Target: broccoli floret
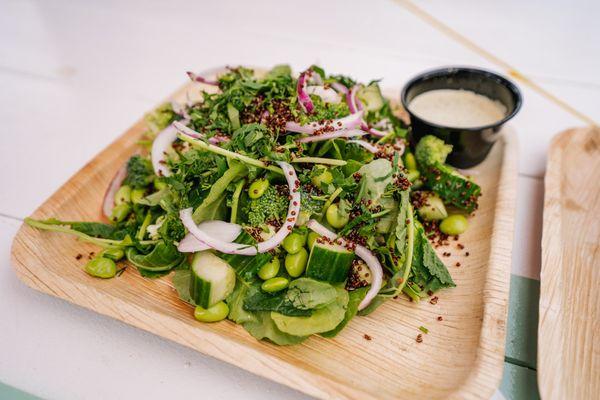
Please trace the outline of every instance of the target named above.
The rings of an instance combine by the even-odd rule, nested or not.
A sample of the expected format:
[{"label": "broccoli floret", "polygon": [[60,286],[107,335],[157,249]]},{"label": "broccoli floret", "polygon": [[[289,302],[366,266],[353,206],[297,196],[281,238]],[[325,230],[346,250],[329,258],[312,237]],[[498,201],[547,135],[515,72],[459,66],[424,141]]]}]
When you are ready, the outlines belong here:
[{"label": "broccoli floret", "polygon": [[256,226],[261,225],[272,219],[282,220],[281,219],[287,211],[289,201],[287,197],[279,194],[274,186],[270,186],[261,197],[251,200],[248,205],[247,217],[249,225]]},{"label": "broccoli floret", "polygon": [[156,134],[166,128],[170,123],[174,121],[176,115],[172,107],[172,103],[167,103],[162,105],[152,112],[145,116],[145,120],[149,129],[152,133]]},{"label": "broccoli floret", "polygon": [[444,164],[448,155],[452,150],[452,145],[446,144],[443,140],[431,135],[427,135],[420,140],[416,146],[415,155],[418,163],[423,166],[428,166],[436,164]]},{"label": "broccoli floret", "polygon": [[124,184],[131,186],[133,188],[144,188],[152,182],[154,178],[154,173],[151,162],[147,159],[139,155],[135,155],[130,158],[127,164],[127,176],[124,182]]},{"label": "broccoli floret", "polygon": [[176,213],[167,215],[161,222],[157,229],[157,233],[168,243],[177,242],[181,241],[185,235],[185,228],[183,224]]}]

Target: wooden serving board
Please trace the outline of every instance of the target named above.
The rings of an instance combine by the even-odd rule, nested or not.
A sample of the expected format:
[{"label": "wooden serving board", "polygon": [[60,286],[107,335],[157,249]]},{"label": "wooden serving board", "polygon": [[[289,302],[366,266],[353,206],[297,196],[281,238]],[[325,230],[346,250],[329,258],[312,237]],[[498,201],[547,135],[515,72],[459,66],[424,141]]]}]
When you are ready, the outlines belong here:
[{"label": "wooden serving board", "polygon": [[598,399],[600,395],[600,300],[598,292],[600,288],[600,128],[589,127],[568,130],[558,135],[552,142],[547,163],[543,225],[539,331],[538,338],[538,378],[540,393],[544,399]]},{"label": "wooden serving board", "polygon": [[[194,320],[192,307],[179,300],[168,277],[155,280],[143,279],[134,268],[128,268],[123,275],[110,281],[89,277],[82,268],[88,258],[76,260],[76,255],[99,250],[66,235],[39,231],[23,225],[13,242],[12,259],[16,274],[31,287],[125,322],[319,398],[388,399],[489,398],[498,386],[503,369],[505,333],[515,205],[516,173],[516,142],[511,130],[507,128],[486,161],[472,172],[483,189],[480,209],[470,221],[470,230],[459,240],[466,248],[459,250],[456,242],[438,252],[452,252],[451,257],[443,257],[457,285],[454,289],[441,291],[437,305],[425,300],[417,304],[402,298],[388,302],[368,317],[356,317],[334,340],[313,336],[301,345],[282,347],[255,340],[242,327],[228,321],[205,325]],[[136,143],[146,128],[141,120],[89,163],[34,212],[33,218],[56,217],[65,220],[98,220],[104,191],[115,173],[137,148]],[[202,85],[189,83],[171,98],[185,101],[187,95],[197,96]],[[426,335],[418,329],[425,326],[430,332]],[[419,333],[424,337],[421,344],[415,340]]]}]

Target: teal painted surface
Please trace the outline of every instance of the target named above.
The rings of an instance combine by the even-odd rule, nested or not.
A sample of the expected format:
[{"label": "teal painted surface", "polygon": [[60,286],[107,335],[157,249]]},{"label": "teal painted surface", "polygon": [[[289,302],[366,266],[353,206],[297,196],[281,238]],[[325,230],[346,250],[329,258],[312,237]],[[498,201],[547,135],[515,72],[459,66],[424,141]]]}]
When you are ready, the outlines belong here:
[{"label": "teal painted surface", "polygon": [[503,378],[500,387],[500,391],[506,400],[535,400],[540,399],[540,397],[537,385],[537,373],[535,370],[517,365],[512,364],[509,362],[505,362]]},{"label": "teal painted surface", "polygon": [[0,399],[7,400],[40,400],[40,398],[34,396],[10,386],[4,384],[0,382]]},{"label": "teal painted surface", "polygon": [[539,300],[540,282],[536,280],[515,275],[511,275],[511,281],[509,301],[509,309],[507,331],[505,356],[506,360],[512,363],[533,369],[537,368],[537,341],[539,309]]}]

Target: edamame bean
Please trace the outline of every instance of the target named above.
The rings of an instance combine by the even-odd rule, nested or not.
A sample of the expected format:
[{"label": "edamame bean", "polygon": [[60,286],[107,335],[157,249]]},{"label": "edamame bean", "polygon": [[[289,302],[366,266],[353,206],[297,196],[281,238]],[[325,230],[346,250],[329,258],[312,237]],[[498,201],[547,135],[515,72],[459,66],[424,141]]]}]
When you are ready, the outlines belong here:
[{"label": "edamame bean", "polygon": [[305,248],[302,247],[298,252],[294,254],[290,254],[286,255],[285,260],[285,266],[286,270],[290,276],[295,278],[301,276],[305,269],[308,259],[308,253]]},{"label": "edamame bean", "polygon": [[201,322],[216,322],[220,321],[224,319],[228,316],[229,312],[229,307],[225,302],[221,301],[206,309],[202,307],[198,306],[195,307],[194,314],[195,319]]},{"label": "edamame bean", "polygon": [[318,175],[316,175],[311,178],[311,182],[312,182],[314,186],[319,187],[324,183],[325,184],[329,184],[333,182],[333,176],[329,170],[324,166],[319,165],[321,166],[317,166]]},{"label": "edamame bean", "polygon": [[118,248],[106,248],[99,256],[110,259],[114,261],[118,261],[124,257],[124,252],[122,249]]},{"label": "edamame bean", "polygon": [[417,213],[418,211],[419,216],[426,220],[430,221],[437,220],[442,220],[448,216],[446,209],[443,202],[440,197],[435,194],[431,192],[424,193],[425,198],[422,206],[418,208]]},{"label": "edamame bean", "polygon": [[159,191],[165,189],[167,186],[167,184],[163,181],[159,179],[155,179],[154,182],[154,186],[157,191]]},{"label": "edamame bean", "polygon": [[307,239],[306,235],[302,235],[296,232],[292,232],[283,240],[282,245],[285,250],[290,254],[295,254],[299,252],[303,248],[306,243],[306,239]]},{"label": "edamame bean", "polygon": [[111,214],[111,218],[110,219],[114,222],[120,222],[124,220],[129,214],[131,210],[131,207],[129,203],[123,203],[114,207]]},{"label": "edamame bean", "polygon": [[407,178],[412,184],[420,178],[420,172],[417,170],[415,170],[409,169],[407,173]]},{"label": "edamame bean", "polygon": [[266,292],[271,293],[277,292],[284,289],[288,286],[289,282],[289,280],[283,277],[274,277],[262,283],[261,288],[262,290]]},{"label": "edamame bean", "polygon": [[320,235],[313,231],[311,231],[308,235],[307,242],[309,250],[312,250],[312,248],[315,242],[320,236]]},{"label": "edamame bean", "polygon": [[131,192],[131,202],[136,204],[139,203],[140,200],[145,197],[146,193],[146,189],[140,188],[136,188],[138,189],[133,189]]},{"label": "edamame bean", "polygon": [[114,200],[114,204],[117,205],[124,203],[129,203],[131,200],[131,187],[127,185],[122,185],[115,194]]},{"label": "edamame bean", "polygon": [[451,235],[458,235],[463,233],[467,230],[468,226],[468,221],[463,215],[459,214],[454,214],[456,215],[451,215],[441,221],[439,228],[444,234]]},{"label": "edamame bean", "polygon": [[415,156],[410,152],[409,152],[405,154],[404,159],[404,166],[409,170],[417,170],[417,164]]},{"label": "edamame bean", "polygon": [[248,194],[251,199],[255,199],[259,198],[263,195],[270,185],[268,180],[264,179],[258,179],[254,181],[253,181],[248,190]]},{"label": "edamame bean", "polygon": [[265,281],[275,277],[278,273],[280,268],[280,262],[278,257],[274,257],[271,261],[265,264],[260,268],[258,272],[258,276]]},{"label": "edamame bean", "polygon": [[116,274],[116,265],[114,261],[110,259],[102,257],[98,257],[89,261],[85,266],[85,271],[90,275],[96,277],[105,279],[114,277]]},{"label": "edamame bean", "polygon": [[342,213],[338,205],[339,204],[331,204],[328,208],[326,212],[326,219],[329,224],[334,228],[339,229],[345,226],[349,221],[349,215],[346,213]]}]

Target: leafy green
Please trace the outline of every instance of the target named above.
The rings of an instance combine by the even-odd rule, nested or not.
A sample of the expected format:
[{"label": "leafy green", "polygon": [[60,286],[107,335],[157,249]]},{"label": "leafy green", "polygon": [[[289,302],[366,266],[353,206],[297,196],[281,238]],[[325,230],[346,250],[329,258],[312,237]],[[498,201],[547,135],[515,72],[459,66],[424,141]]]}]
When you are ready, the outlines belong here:
[{"label": "leafy green", "polygon": [[[337,299],[338,294],[334,286],[327,283],[308,278],[299,278],[291,282],[285,295],[285,299],[294,307],[303,310],[309,310],[322,308],[328,305]],[[274,312],[279,310],[270,310]]]},{"label": "leafy green", "polygon": [[152,250],[145,254],[140,253],[133,247],[128,248],[126,252],[127,259],[140,270],[155,272],[162,272],[169,271],[182,262],[184,255],[178,251],[176,247],[172,244],[165,243],[164,241],[159,241],[152,249]]},{"label": "leafy green", "polygon": [[230,145],[230,150],[243,154],[256,157],[271,155],[274,143],[274,138],[268,131],[266,126],[256,123],[246,124],[239,128],[233,133]]},{"label": "leafy green", "polygon": [[159,133],[161,131],[168,126],[171,122],[175,120],[176,115],[172,107],[172,103],[165,103],[150,113],[145,116],[145,121],[151,132],[155,134]]},{"label": "leafy green", "polygon": [[179,270],[174,273],[172,277],[172,281],[173,285],[179,296],[182,300],[192,305],[196,305],[190,293],[190,288],[191,272],[188,268],[188,270]]},{"label": "leafy green", "polygon": [[321,336],[328,338],[332,338],[336,336],[350,321],[353,318],[357,315],[358,310],[358,306],[365,296],[369,288],[370,287],[362,287],[349,292],[349,299],[347,308],[345,313],[344,318],[335,328],[329,331],[321,333]]},{"label": "leafy green", "polygon": [[442,288],[456,286],[449,273],[447,268],[439,258],[428,239],[422,226],[416,223],[416,233],[412,267],[412,276],[411,280],[419,286],[425,293],[429,291],[434,292]]},{"label": "leafy green", "polygon": [[263,291],[259,291],[245,298],[243,305],[244,310],[249,311],[273,311],[290,316],[309,316],[313,313],[309,309],[297,307],[284,293],[270,294]]},{"label": "leafy green", "polygon": [[385,194],[387,186],[392,182],[393,176],[392,166],[389,160],[381,158],[382,159],[377,159],[361,167],[357,172],[362,175],[363,188],[361,192],[361,199],[369,200],[374,204],[378,204],[381,197]]},{"label": "leafy green", "polygon": [[245,176],[247,169],[245,165],[236,162],[232,162],[231,166],[212,186],[207,196],[198,208],[194,209],[193,218],[195,223],[200,223],[207,220],[224,219],[224,215],[226,211],[226,203],[225,192],[230,183],[239,178]]},{"label": "leafy green", "polygon": [[243,324],[249,322],[257,322],[258,318],[255,313],[244,310],[243,306],[245,298],[250,297],[255,293],[261,290],[260,289],[259,285],[253,285],[251,286],[237,279],[234,291],[230,294],[226,300],[230,310],[227,318],[238,324]]},{"label": "leafy green", "polygon": [[247,322],[243,324],[244,328],[254,337],[259,340],[263,339],[267,339],[276,344],[281,345],[291,345],[303,342],[308,336],[300,336],[288,334],[280,330],[274,322],[271,316],[271,312],[266,311],[255,313],[256,321]]},{"label": "leafy green", "polygon": [[139,155],[135,155],[130,158],[127,164],[127,175],[123,183],[123,184],[131,186],[133,188],[144,188],[154,181],[154,172],[150,160]]}]

